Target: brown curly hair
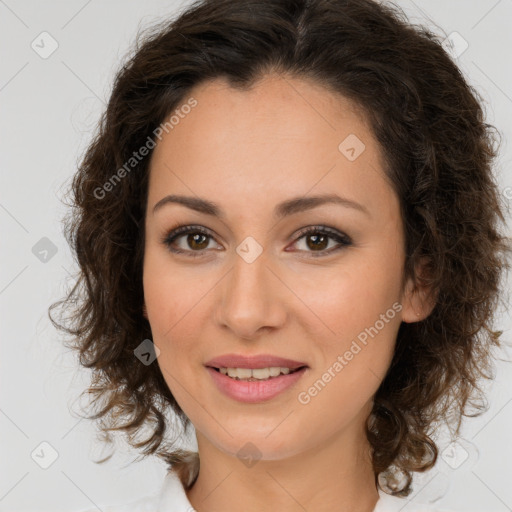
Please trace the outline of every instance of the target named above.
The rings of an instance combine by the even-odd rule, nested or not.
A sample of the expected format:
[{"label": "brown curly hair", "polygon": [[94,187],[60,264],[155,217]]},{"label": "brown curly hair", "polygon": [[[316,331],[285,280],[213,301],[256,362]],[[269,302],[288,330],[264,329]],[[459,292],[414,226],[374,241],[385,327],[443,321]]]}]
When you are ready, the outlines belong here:
[{"label": "brown curly hair", "polygon": [[[130,444],[142,450],[143,455],[157,454],[177,469],[187,489],[193,484],[198,462],[189,452],[174,448],[181,435],[169,425],[177,417],[187,433],[190,422],[170,392],[157,364],[143,365],[133,354],[143,339],[152,339],[150,326],[143,314],[142,266],[144,254],[144,227],[150,154],[109,188],[106,184],[186,98],[191,88],[206,80],[223,76],[234,87],[245,89],[270,71],[312,80],[360,105],[385,156],[385,171],[400,200],[406,239],[405,281],[409,276],[432,287],[438,297],[433,311],[424,321],[400,324],[392,365],[375,396],[373,410],[366,425],[375,474],[405,474],[405,483],[383,490],[403,496],[410,492],[411,472],[432,468],[439,452],[432,438],[434,426],[445,420],[458,433],[462,416],[484,410],[479,378],[493,378],[493,349],[500,346],[500,333],[491,330],[501,293],[500,285],[511,249],[508,238],[500,234],[500,223],[505,224],[504,207],[492,170],[500,133],[484,121],[483,102],[442,46],[441,39],[425,27],[411,25],[399,6],[367,0],[202,0],[191,5],[176,18],[153,27],[138,37],[136,46],[116,76],[112,93],[95,137],[86,152],[71,185],[73,197],[64,232],[79,264],[79,277],[65,299],[50,305],[49,314],[54,325],[72,336],[70,346],[78,350],[82,366],[93,369],[90,393],[94,414],[107,441],[113,431],[124,431]],[[70,314],[62,325],[52,319],[52,309],[61,305]],[[413,275],[419,258],[428,260],[426,275]],[[195,470],[187,475],[186,465],[195,460]],[[176,433],[171,442],[168,433]]]}]

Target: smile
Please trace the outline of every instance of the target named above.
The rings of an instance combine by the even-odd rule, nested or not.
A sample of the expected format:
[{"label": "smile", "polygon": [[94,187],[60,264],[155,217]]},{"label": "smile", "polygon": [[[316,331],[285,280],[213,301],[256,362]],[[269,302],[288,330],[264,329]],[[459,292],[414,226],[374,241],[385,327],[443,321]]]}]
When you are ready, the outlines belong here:
[{"label": "smile", "polygon": [[223,375],[227,375],[232,378],[240,380],[254,381],[255,380],[266,380],[270,378],[274,378],[280,375],[286,375],[298,370],[292,370],[286,367],[269,367],[265,368],[259,368],[255,369],[243,368],[220,368],[218,369]]},{"label": "smile", "polygon": [[272,367],[255,369],[241,368],[216,368],[208,367],[206,368],[218,390],[225,395],[234,400],[246,403],[257,403],[270,400],[292,387],[299,381],[306,371],[308,367],[304,366],[294,370],[284,367]]}]

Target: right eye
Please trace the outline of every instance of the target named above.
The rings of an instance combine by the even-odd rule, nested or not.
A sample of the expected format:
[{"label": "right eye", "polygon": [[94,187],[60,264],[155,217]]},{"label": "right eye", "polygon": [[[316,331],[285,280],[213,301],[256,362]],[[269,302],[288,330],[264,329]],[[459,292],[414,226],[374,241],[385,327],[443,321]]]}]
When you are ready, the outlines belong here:
[{"label": "right eye", "polygon": [[[178,227],[167,232],[161,241],[168,249],[170,251],[177,254],[185,254],[191,257],[197,257],[203,255],[210,241],[214,238],[207,229],[201,226],[186,225]],[[184,239],[189,248],[176,246],[176,241],[184,237]]]}]

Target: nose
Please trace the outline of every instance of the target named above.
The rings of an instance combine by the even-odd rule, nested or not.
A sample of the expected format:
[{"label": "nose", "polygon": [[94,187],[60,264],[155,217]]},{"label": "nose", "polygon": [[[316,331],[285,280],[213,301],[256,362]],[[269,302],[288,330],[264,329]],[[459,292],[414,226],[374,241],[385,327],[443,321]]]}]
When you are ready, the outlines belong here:
[{"label": "nose", "polygon": [[278,276],[276,270],[270,267],[265,251],[250,263],[236,253],[234,257],[234,262],[231,269],[222,281],[221,286],[217,287],[216,308],[216,321],[221,328],[231,330],[236,337],[248,340],[253,340],[265,333],[282,327],[286,320],[287,313],[286,304],[290,302],[290,291]]}]

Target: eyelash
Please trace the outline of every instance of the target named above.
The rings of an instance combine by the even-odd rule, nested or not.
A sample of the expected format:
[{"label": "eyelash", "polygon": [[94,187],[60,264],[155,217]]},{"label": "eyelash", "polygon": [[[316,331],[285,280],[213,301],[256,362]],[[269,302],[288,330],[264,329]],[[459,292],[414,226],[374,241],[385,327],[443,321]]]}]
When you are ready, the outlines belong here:
[{"label": "eyelash", "polygon": [[[209,237],[214,238],[207,229],[200,226],[188,225],[184,226],[180,226],[167,232],[160,241],[171,251],[176,254],[185,254],[190,257],[199,257],[203,255],[205,250],[193,251],[178,249],[172,246],[173,242],[181,236],[188,234],[195,234],[199,233]],[[315,258],[329,255],[346,247],[352,245],[352,241],[347,235],[325,226],[310,226],[299,231],[297,241],[310,234],[315,234],[326,235],[340,244],[339,247],[321,251],[317,254],[312,253],[311,257]]]}]

